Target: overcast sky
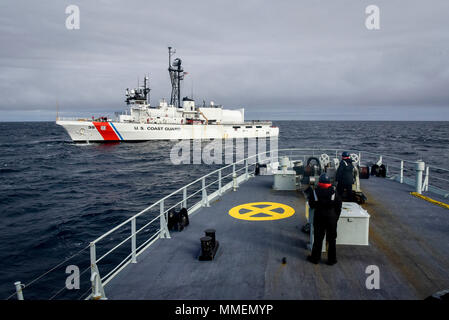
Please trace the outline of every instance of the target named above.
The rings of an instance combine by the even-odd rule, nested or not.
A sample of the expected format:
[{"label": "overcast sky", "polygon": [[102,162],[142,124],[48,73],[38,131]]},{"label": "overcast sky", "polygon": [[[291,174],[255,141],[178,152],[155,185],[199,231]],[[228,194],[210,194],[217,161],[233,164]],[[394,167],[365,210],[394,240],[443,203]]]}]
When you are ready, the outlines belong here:
[{"label": "overcast sky", "polygon": [[[0,8],[0,120],[54,120],[57,100],[62,115],[86,116],[108,114],[125,110],[124,89],[135,86],[145,73],[150,73],[152,105],[157,105],[161,97],[169,98],[170,88],[167,66],[167,45],[175,47],[188,72],[183,85],[183,96],[193,94],[198,103],[212,100],[229,108],[245,107],[247,119],[426,120],[449,120],[449,1],[351,0],[295,0],[289,1],[259,0],[121,1],[1,0]],[[365,26],[365,9],[370,3],[380,7],[380,30],[370,31]],[[70,3],[80,7],[80,30],[67,30],[65,9]]]}]

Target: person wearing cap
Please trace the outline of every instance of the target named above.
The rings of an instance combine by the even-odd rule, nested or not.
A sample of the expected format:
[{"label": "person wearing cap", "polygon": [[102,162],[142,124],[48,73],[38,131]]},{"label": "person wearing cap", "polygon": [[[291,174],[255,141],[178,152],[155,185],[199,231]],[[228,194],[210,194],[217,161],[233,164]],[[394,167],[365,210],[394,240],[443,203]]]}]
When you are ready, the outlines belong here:
[{"label": "person wearing cap", "polygon": [[352,163],[352,159],[350,157],[349,152],[342,152],[342,160],[340,163],[336,173],[337,189],[338,194],[343,198],[346,191],[346,197],[351,197],[352,190],[352,186],[354,182],[354,167]]},{"label": "person wearing cap", "polygon": [[320,261],[323,242],[325,236],[328,243],[328,259],[327,264],[330,265],[337,263],[336,252],[337,224],[341,211],[342,205],[342,201],[332,185],[330,179],[324,172],[319,179],[318,187],[314,190],[308,192],[309,195],[308,200],[310,208],[314,209],[313,228],[314,226],[314,241],[311,255],[307,257],[307,260],[315,264],[316,264]]}]

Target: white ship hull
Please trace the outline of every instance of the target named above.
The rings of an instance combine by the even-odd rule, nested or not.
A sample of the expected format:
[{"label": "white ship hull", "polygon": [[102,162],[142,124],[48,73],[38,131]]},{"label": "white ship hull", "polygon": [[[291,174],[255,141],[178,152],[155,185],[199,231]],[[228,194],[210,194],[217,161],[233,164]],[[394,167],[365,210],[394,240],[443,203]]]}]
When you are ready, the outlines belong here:
[{"label": "white ship hull", "polygon": [[62,125],[74,142],[113,142],[126,141],[130,142],[135,141],[162,140],[197,139],[225,139],[242,138],[271,137],[279,135],[279,128],[266,123],[262,124],[255,123],[231,124],[213,124],[209,125],[201,124],[154,124],[114,122],[78,121],[58,120],[55,124]]}]

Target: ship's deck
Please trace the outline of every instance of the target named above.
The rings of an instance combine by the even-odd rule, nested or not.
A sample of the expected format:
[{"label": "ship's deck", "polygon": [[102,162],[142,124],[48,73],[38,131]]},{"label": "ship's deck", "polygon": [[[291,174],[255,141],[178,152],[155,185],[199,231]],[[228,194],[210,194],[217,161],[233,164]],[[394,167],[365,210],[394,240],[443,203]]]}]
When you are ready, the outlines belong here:
[{"label": "ship's deck", "polygon": [[[449,210],[410,195],[411,187],[381,178],[362,179],[362,188],[369,200],[363,207],[371,214],[369,246],[337,246],[338,263],[333,266],[327,266],[325,253],[320,264],[314,265],[306,261],[308,237],[300,229],[305,224],[303,195],[298,192],[272,191],[273,176],[258,176],[241,185],[237,192],[230,191],[209,207],[201,209],[191,217],[189,227],[184,232],[171,232],[172,239],[161,239],[140,256],[137,264],[130,264],[105,287],[106,296],[110,299],[422,299],[440,290],[449,288]],[[291,218],[271,221],[246,221],[233,218],[227,213],[232,207],[246,203],[264,201],[277,202],[289,205],[297,211]],[[215,228],[220,247],[213,261],[201,262],[197,260],[200,248],[200,239],[207,228]],[[370,265],[377,265],[380,271],[380,290],[367,290],[365,284],[367,276],[365,269]],[[281,264],[284,256],[287,263]]]}]

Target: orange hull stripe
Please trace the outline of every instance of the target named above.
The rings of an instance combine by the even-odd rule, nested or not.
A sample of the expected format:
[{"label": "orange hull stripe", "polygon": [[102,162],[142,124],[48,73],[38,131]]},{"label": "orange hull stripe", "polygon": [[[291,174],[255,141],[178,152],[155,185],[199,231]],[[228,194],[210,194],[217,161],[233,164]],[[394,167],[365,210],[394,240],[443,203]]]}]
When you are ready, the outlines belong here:
[{"label": "orange hull stripe", "polygon": [[119,138],[113,129],[108,122],[93,122],[93,124],[101,135],[105,141],[117,141],[121,140]]}]

